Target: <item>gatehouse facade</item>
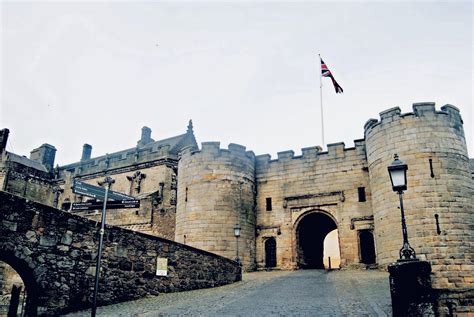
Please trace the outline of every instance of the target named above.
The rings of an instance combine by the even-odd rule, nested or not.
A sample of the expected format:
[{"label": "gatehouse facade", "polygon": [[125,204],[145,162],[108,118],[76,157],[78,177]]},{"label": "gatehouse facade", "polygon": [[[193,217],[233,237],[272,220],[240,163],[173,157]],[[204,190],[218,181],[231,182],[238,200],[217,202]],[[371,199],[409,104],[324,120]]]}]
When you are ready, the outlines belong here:
[{"label": "gatehouse facade", "polygon": [[[258,155],[235,143],[223,149],[218,142],[204,142],[198,147],[191,121],[185,134],[157,141],[151,139],[151,129],[144,127],[138,145],[126,150],[92,158],[92,146],[85,144],[79,162],[54,167],[55,147],[46,144],[33,151],[29,159],[5,151],[9,130],[2,130],[1,138],[0,184],[3,190],[99,221],[98,212],[75,212],[71,210],[71,203],[89,201],[93,198],[76,194],[70,189],[75,179],[94,185],[106,175],[116,180],[111,189],[141,199],[141,208],[117,210],[108,214],[107,223],[168,239],[232,259],[238,259],[246,270],[323,268],[329,266],[327,252],[337,250],[337,256],[332,256],[332,267],[350,268],[383,267],[397,260],[402,241],[398,196],[392,190],[387,168],[396,153],[408,166],[408,189],[404,194],[409,239],[419,258],[431,262],[434,287],[452,289],[473,288],[474,267],[472,263],[474,254],[473,212],[474,202],[473,160],[469,160],[461,115],[456,107],[447,104],[436,111],[434,103],[413,104],[413,112],[403,114],[398,107],[381,112],[379,119],[369,119],[365,125],[363,138],[355,140],[352,148],[342,143],[327,144],[327,152],[319,146],[304,148],[299,155],[292,151],[279,152],[276,159],[267,154]],[[234,235],[236,224],[241,228],[239,238]],[[327,244],[330,235],[333,243]]]}]

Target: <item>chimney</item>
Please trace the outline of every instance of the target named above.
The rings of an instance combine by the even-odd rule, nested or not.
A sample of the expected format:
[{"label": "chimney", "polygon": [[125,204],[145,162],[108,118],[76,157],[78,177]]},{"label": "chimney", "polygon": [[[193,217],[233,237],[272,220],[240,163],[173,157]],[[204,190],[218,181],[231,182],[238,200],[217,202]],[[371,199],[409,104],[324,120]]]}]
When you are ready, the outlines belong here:
[{"label": "chimney", "polygon": [[88,144],[84,144],[83,147],[81,161],[86,161],[90,159],[91,158],[92,146]]},{"label": "chimney", "polygon": [[141,132],[141,138],[138,142],[139,147],[155,141],[151,138],[151,134],[152,130],[149,127],[143,126]]},{"label": "chimney", "polygon": [[0,130],[0,154],[6,151],[6,147],[9,134],[9,129],[5,128],[5,129]]},{"label": "chimney", "polygon": [[42,164],[47,170],[49,172],[53,171],[55,157],[56,149],[55,147],[49,144],[44,144],[39,147],[40,148],[35,149],[30,152],[30,159],[38,162]]}]

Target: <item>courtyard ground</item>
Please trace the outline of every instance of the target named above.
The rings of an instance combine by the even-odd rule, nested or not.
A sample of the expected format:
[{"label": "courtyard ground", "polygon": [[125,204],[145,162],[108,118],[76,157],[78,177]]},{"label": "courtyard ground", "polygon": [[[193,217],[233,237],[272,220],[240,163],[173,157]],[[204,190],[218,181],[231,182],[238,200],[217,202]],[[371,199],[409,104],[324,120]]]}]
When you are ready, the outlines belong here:
[{"label": "courtyard ground", "polygon": [[[252,272],[244,274],[243,281],[229,285],[210,289],[204,289],[178,293],[171,293],[98,308],[97,316],[249,316],[391,316],[390,293],[389,288],[388,273],[377,271],[343,271],[301,270],[295,271]],[[70,316],[90,316],[90,310],[67,315]]]}]

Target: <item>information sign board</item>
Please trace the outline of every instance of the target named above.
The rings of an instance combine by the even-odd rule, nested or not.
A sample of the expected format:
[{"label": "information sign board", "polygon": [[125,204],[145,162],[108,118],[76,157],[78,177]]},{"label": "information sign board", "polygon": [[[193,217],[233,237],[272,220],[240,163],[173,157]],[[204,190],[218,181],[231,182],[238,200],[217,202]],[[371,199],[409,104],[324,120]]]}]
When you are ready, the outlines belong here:
[{"label": "information sign board", "polygon": [[[132,200],[110,201],[107,202],[106,209],[112,209],[133,208],[139,208],[140,206],[140,200],[134,199]],[[93,201],[95,202],[73,203],[72,206],[71,210],[73,211],[86,210],[99,210],[103,208],[103,202],[97,201]]]},{"label": "information sign board", "polygon": [[156,273],[157,276],[167,276],[168,259],[166,258],[161,258],[157,257],[156,262],[157,266]]},{"label": "information sign board", "polygon": [[[89,184],[79,181],[75,180],[73,184],[72,189],[74,193],[82,195],[100,200],[104,200],[105,196],[105,189],[101,187]],[[136,198],[131,196],[121,193],[109,190],[108,195],[108,199],[117,201],[124,200],[133,200]]]}]

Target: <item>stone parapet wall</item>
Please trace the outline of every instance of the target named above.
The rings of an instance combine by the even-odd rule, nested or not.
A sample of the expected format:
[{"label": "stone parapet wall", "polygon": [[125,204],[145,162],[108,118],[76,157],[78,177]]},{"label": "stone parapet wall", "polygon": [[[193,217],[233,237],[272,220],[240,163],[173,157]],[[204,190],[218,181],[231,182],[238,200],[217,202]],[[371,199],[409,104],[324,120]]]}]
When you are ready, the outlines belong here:
[{"label": "stone parapet wall", "polygon": [[[54,315],[88,307],[91,303],[94,280],[99,224],[88,219],[23,199],[5,192],[0,192],[0,259],[13,267],[22,278],[28,291],[30,312],[36,305],[40,315]],[[140,298],[149,295],[157,295],[161,292],[172,292],[224,285],[241,279],[241,269],[235,262],[208,252],[200,250],[168,240],[108,225],[105,230],[103,256],[99,296],[99,304],[103,305]],[[156,276],[157,258],[167,258],[167,276]]]},{"label": "stone parapet wall", "polygon": [[178,168],[178,202],[176,214],[176,230],[175,241],[183,243],[224,256],[230,259],[236,259],[237,243],[233,228],[238,222],[242,228],[239,240],[239,253],[244,269],[251,270],[255,268],[255,214],[254,207],[255,203],[254,162],[254,152],[246,152],[245,147],[235,144],[230,144],[228,149],[220,149],[220,142],[207,142],[202,144],[201,151],[188,151],[182,154]]},{"label": "stone parapet wall", "polygon": [[16,162],[6,161],[6,156],[0,156],[0,183],[0,189],[31,200],[47,204],[53,204],[54,196],[53,191],[54,183],[52,180],[52,174],[23,165]]},{"label": "stone parapet wall", "polygon": [[[474,267],[473,263],[474,251],[473,210],[474,184],[472,180],[462,122],[459,112],[454,106],[446,105],[436,112],[434,103],[413,104],[413,113],[401,114],[400,108],[393,108],[380,113],[380,121],[372,119],[365,124],[365,135],[374,213],[375,229],[379,264],[386,265],[398,259],[402,241],[398,195],[392,189],[387,168],[393,160],[393,156],[396,152],[402,161],[408,165],[408,188],[403,196],[410,244],[416,251],[419,258],[430,262],[434,273],[433,284],[434,288],[455,288],[472,287],[474,283]],[[439,216],[439,235],[435,216]]]},{"label": "stone parapet wall", "polygon": [[176,159],[176,154],[170,153],[170,145],[153,144],[153,146],[149,146],[145,148],[138,147],[111,154],[105,155],[60,167],[58,171],[60,178],[64,178],[67,172],[77,174],[89,174],[98,173],[107,170],[117,169],[127,167],[136,164],[146,163],[160,160],[171,157]]}]

